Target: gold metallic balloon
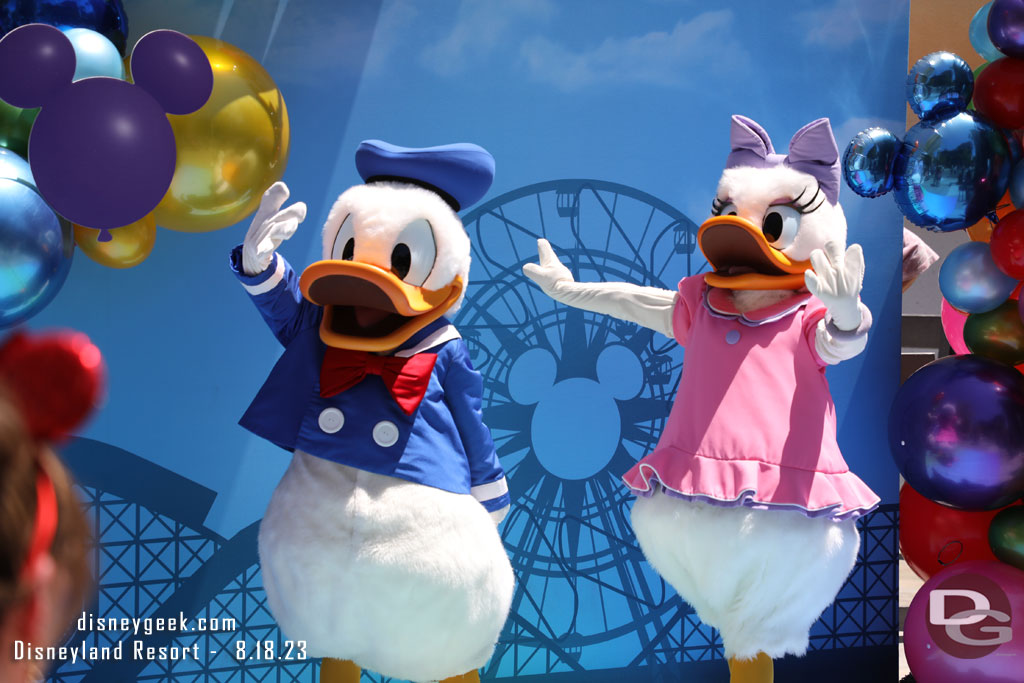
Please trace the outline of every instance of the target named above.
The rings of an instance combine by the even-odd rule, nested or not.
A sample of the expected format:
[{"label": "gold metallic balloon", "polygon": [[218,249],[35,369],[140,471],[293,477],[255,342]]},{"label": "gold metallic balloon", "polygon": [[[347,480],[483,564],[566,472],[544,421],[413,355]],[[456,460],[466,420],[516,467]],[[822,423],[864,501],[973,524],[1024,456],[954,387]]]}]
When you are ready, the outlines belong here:
[{"label": "gold metallic balloon", "polygon": [[168,115],[177,143],[177,165],[169,190],[155,210],[156,221],[161,227],[188,232],[207,232],[236,224],[257,208],[264,190],[283,176],[289,152],[289,123],[283,96],[272,79],[258,62],[238,48],[213,38],[192,36],[210,60],[214,76],[213,91],[207,103],[197,112],[187,115]]},{"label": "gold metallic balloon", "polygon": [[144,261],[150,254],[154,246],[156,235],[156,222],[152,212],[137,221],[126,226],[114,228],[109,231],[111,237],[110,241],[99,241],[100,230],[85,227],[75,224],[73,228],[75,241],[81,250],[91,259],[102,265],[113,268],[130,268]]},{"label": "gold metallic balloon", "polygon": [[963,336],[968,349],[973,353],[1014,365],[1024,362],[1024,323],[1021,319],[1017,300],[1009,299],[994,310],[983,313],[974,313],[969,315],[964,325]]}]

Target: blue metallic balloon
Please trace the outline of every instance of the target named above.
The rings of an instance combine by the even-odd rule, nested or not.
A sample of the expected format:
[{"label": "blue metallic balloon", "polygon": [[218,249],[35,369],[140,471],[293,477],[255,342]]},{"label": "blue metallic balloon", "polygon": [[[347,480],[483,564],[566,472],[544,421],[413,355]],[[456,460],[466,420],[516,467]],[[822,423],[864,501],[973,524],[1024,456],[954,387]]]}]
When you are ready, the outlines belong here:
[{"label": "blue metallic balloon", "polygon": [[1004,56],[995,46],[992,42],[988,32],[988,21],[989,13],[993,3],[990,1],[980,8],[973,17],[969,27],[969,37],[971,44],[975,51],[987,61],[993,61]]},{"label": "blue metallic balloon", "polygon": [[62,28],[86,28],[99,32],[110,40],[122,55],[126,55],[126,44],[128,32],[128,24],[121,0],[0,0],[0,34],[5,34],[16,27],[31,23],[42,23]]},{"label": "blue metallic balloon", "polygon": [[63,29],[74,48],[76,63],[73,81],[91,77],[106,77],[120,79],[124,79],[124,64],[120,54],[111,41],[98,32],[83,28]]},{"label": "blue metallic balloon", "polygon": [[891,452],[901,473],[914,490],[939,503],[966,510],[992,510],[1006,505],[1019,498],[1024,490],[1024,375],[1007,365],[974,355],[947,356],[926,365],[913,374],[898,390],[890,411],[888,433]]},{"label": "blue metallic balloon", "polygon": [[994,208],[1005,193],[1010,180],[1011,156],[1008,143],[1002,132],[978,114],[964,112],[943,120],[922,121],[907,132],[894,167],[894,196],[899,209],[912,223],[932,230],[945,232],[969,227]]},{"label": "blue metallic balloon", "polygon": [[0,178],[13,179],[21,181],[35,188],[35,184],[29,163],[13,152],[7,149],[0,148]]},{"label": "blue metallic balloon", "polygon": [[859,132],[849,143],[844,153],[842,165],[843,177],[851,189],[860,196],[872,198],[880,196],[890,191],[893,186],[893,167],[901,145],[900,139],[887,130],[874,127]]},{"label": "blue metallic balloon", "polygon": [[992,257],[990,245],[986,242],[970,241],[955,248],[945,258],[939,271],[939,285],[943,296],[953,307],[968,313],[981,313],[993,310],[1007,300],[1019,282],[999,270]]},{"label": "blue metallic balloon", "polygon": [[70,269],[74,244],[71,224],[60,218],[31,186],[17,180],[0,179],[0,327],[8,327],[28,319],[47,305],[61,288]]},{"label": "blue metallic balloon", "polygon": [[994,46],[1004,55],[1016,58],[1024,58],[1024,0],[993,0],[989,13],[987,24],[989,36]]},{"label": "blue metallic balloon", "polygon": [[906,96],[913,111],[923,120],[930,120],[947,117],[966,110],[973,92],[974,78],[972,69],[961,57],[949,52],[936,52],[925,56],[916,62],[908,74],[906,82]]},{"label": "blue metallic balloon", "polygon": [[1018,209],[1024,207],[1024,161],[1018,161],[1014,165],[1009,186],[1009,191],[1012,203]]}]

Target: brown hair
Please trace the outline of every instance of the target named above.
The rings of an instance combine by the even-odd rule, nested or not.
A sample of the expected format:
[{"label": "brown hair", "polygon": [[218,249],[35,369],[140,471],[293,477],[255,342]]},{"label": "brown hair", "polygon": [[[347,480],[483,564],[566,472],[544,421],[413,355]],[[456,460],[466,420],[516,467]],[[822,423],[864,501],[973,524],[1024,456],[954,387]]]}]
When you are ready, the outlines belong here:
[{"label": "brown hair", "polygon": [[70,592],[65,614],[57,614],[54,618],[69,621],[79,611],[90,581],[88,567],[89,531],[81,504],[74,493],[72,477],[63,464],[48,446],[36,442],[27,432],[20,414],[7,391],[0,389],[0,619],[24,596],[25,587],[21,583],[21,574],[33,535],[36,517],[36,478],[40,467],[52,481],[58,503],[58,523],[55,537],[49,551],[57,566],[69,580]]}]

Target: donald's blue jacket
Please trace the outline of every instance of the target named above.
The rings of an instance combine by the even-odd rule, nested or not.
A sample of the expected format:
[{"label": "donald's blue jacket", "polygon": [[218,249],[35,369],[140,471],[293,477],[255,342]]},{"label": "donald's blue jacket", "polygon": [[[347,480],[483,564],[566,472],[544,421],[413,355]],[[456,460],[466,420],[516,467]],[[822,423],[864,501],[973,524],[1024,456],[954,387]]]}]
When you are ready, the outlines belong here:
[{"label": "donald's blue jacket", "polygon": [[425,327],[394,352],[397,357],[427,352],[438,354],[423,401],[412,415],[407,415],[392,398],[380,377],[370,374],[357,385],[330,398],[320,397],[320,368],[326,347],[318,335],[322,309],[306,300],[299,290],[297,274],[279,253],[265,272],[249,277],[242,272],[240,246],[232,250],[230,265],[285,351],[240,421],[241,426],[289,451],[298,450],[345,465],[458,493],[471,494],[490,512],[509,506],[508,487],[488,429],[481,421],[482,379],[470,362],[468,350],[454,326],[443,317]]}]

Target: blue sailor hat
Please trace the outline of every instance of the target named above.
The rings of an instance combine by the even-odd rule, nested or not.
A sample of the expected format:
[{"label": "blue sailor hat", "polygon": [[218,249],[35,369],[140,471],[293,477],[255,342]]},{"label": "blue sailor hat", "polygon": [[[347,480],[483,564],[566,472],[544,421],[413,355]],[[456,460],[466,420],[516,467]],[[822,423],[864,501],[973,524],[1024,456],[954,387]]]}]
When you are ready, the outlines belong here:
[{"label": "blue sailor hat", "polygon": [[411,148],[394,145],[378,140],[365,140],[358,146],[355,159],[357,171],[366,183],[389,181],[405,182],[423,187],[436,193],[456,212],[468,207],[483,197],[493,183],[495,164],[492,155],[480,146],[469,143],[459,143],[423,148]]}]

